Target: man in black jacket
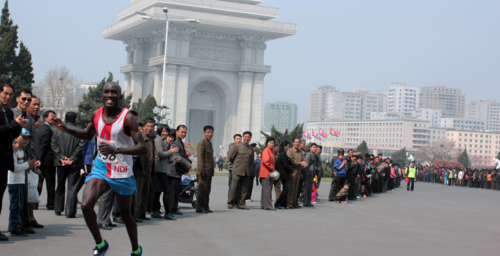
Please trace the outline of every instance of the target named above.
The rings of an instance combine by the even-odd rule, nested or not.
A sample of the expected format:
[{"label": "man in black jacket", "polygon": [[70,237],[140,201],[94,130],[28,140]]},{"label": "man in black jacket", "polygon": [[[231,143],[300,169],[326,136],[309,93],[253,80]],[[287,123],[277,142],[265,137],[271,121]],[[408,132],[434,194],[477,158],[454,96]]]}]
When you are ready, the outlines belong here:
[{"label": "man in black jacket", "polygon": [[[22,126],[26,125],[27,121],[24,117],[20,116],[15,117],[11,109],[7,108],[13,97],[14,89],[10,84],[4,83],[0,85],[0,162],[3,164],[0,164],[0,215],[2,210],[2,201],[6,187],[7,187],[8,171],[14,171],[13,149],[12,145],[13,143],[13,139],[19,136],[22,130]],[[9,240],[6,236],[0,233],[0,241]]]},{"label": "man in black jacket", "polygon": [[[75,218],[77,207],[77,192],[78,182],[80,175],[80,170],[83,166],[83,156],[82,152],[84,147],[85,141],[66,133],[56,130],[53,134],[51,142],[51,147],[54,152],[54,164],[57,168],[57,185],[55,197],[54,210],[56,215],[61,215],[61,211],[65,211],[66,218]],[[65,116],[65,125],[72,130],[82,130],[76,127],[76,112],[67,112]],[[66,179],[67,180],[68,194],[66,200],[66,208],[65,205]]]},{"label": "man in black jacket", "polygon": [[56,174],[56,170],[54,166],[54,153],[51,147],[51,141],[53,133],[52,129],[52,125],[50,124],[55,117],[55,111],[49,110],[44,112],[42,116],[45,122],[37,131],[37,145],[39,146],[37,159],[41,162],[40,169],[42,172],[43,176],[40,176],[41,183],[42,187],[44,179],[46,180],[47,200],[47,205],[46,203],[47,210],[54,210],[55,190]]},{"label": "man in black jacket", "polygon": [[359,172],[359,166],[357,162],[357,156],[353,154],[350,158],[351,162],[348,166],[348,171],[346,179],[349,184],[350,184],[348,194],[348,199],[351,200],[356,200],[356,195],[354,191],[355,179],[357,176]]}]

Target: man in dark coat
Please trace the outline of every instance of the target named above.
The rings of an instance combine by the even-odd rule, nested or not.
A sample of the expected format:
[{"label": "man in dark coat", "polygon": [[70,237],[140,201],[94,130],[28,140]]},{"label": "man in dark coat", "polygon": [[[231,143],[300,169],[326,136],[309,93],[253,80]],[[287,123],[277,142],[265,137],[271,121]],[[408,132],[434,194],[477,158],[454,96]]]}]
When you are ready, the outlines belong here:
[{"label": "man in dark coat", "polygon": [[[55,197],[54,210],[56,215],[60,215],[64,211],[67,218],[75,218],[77,209],[77,195],[78,181],[80,177],[80,170],[83,166],[83,157],[82,152],[84,147],[85,141],[66,133],[57,130],[53,133],[51,146],[54,153],[54,164],[57,168],[57,184]],[[65,116],[65,125],[73,130],[82,130],[76,127],[76,112],[67,112]],[[65,205],[66,182],[67,180],[67,192],[66,203]]]},{"label": "man in dark coat", "polygon": [[210,126],[204,126],[204,136],[205,138],[200,141],[197,146],[197,158],[198,156],[197,168],[198,190],[196,209],[196,212],[201,213],[211,213],[212,211],[209,206],[209,198],[211,190],[212,178],[214,175],[214,171],[215,165],[213,157],[213,146],[211,142],[212,136],[213,138],[214,127]]},{"label": "man in dark coat", "polygon": [[44,112],[42,116],[45,122],[37,131],[37,135],[38,142],[37,144],[39,148],[38,152],[38,160],[41,162],[40,169],[42,172],[43,176],[41,176],[41,184],[43,185],[44,178],[46,180],[47,200],[47,205],[46,203],[47,210],[54,210],[55,191],[56,177],[56,169],[54,166],[54,153],[51,147],[51,141],[53,133],[51,122],[56,116],[54,111],[49,110]]},{"label": "man in dark coat", "polygon": [[[7,185],[8,171],[14,171],[13,149],[12,145],[13,143],[13,139],[20,135],[22,127],[26,125],[27,121],[24,117],[20,116],[14,117],[13,111],[11,109],[7,108],[13,97],[14,93],[14,89],[10,84],[4,83],[0,85],[0,160],[2,164],[0,164],[0,215],[2,210],[2,202]],[[0,233],[0,241],[9,240],[6,236]]]}]

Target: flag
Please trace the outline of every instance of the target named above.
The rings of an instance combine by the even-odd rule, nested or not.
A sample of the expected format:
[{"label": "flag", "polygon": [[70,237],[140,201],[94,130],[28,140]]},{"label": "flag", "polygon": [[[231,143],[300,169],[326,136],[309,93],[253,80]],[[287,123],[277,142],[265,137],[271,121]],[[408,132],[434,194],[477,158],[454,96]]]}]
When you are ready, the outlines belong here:
[{"label": "flag", "polygon": [[306,131],[304,129],[303,134],[303,136],[308,138],[311,139],[311,135]]},{"label": "flag", "polygon": [[317,134],[316,133],[313,129],[312,132],[312,136],[319,139],[319,135]]},{"label": "flag", "polygon": [[340,132],[337,131],[331,128],[329,128],[329,133],[334,136],[337,137],[341,136],[340,135]]},{"label": "flag", "polygon": [[325,138],[327,138],[328,135],[327,135],[320,127],[318,132],[319,134],[320,135]]}]

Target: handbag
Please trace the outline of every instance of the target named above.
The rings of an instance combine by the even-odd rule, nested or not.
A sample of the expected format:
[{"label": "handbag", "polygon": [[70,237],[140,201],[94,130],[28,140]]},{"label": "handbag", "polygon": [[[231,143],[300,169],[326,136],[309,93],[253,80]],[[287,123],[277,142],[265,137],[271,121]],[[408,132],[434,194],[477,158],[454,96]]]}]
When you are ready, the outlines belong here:
[{"label": "handbag", "polygon": [[279,172],[275,170],[274,170],[270,172],[270,179],[274,180],[278,180],[280,176]]},{"label": "handbag", "polygon": [[41,202],[40,197],[38,191],[38,186],[39,176],[35,173],[30,170],[29,170],[27,174],[28,176],[28,203],[39,203]]}]

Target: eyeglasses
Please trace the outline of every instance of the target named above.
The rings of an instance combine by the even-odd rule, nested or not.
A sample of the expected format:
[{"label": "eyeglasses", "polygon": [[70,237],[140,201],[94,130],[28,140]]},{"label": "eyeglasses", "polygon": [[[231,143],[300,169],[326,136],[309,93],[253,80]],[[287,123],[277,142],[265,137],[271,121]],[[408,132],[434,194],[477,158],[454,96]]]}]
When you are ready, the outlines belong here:
[{"label": "eyeglasses", "polygon": [[29,98],[24,97],[20,99],[23,101],[24,103],[24,101],[31,102],[32,100],[33,99]]}]

